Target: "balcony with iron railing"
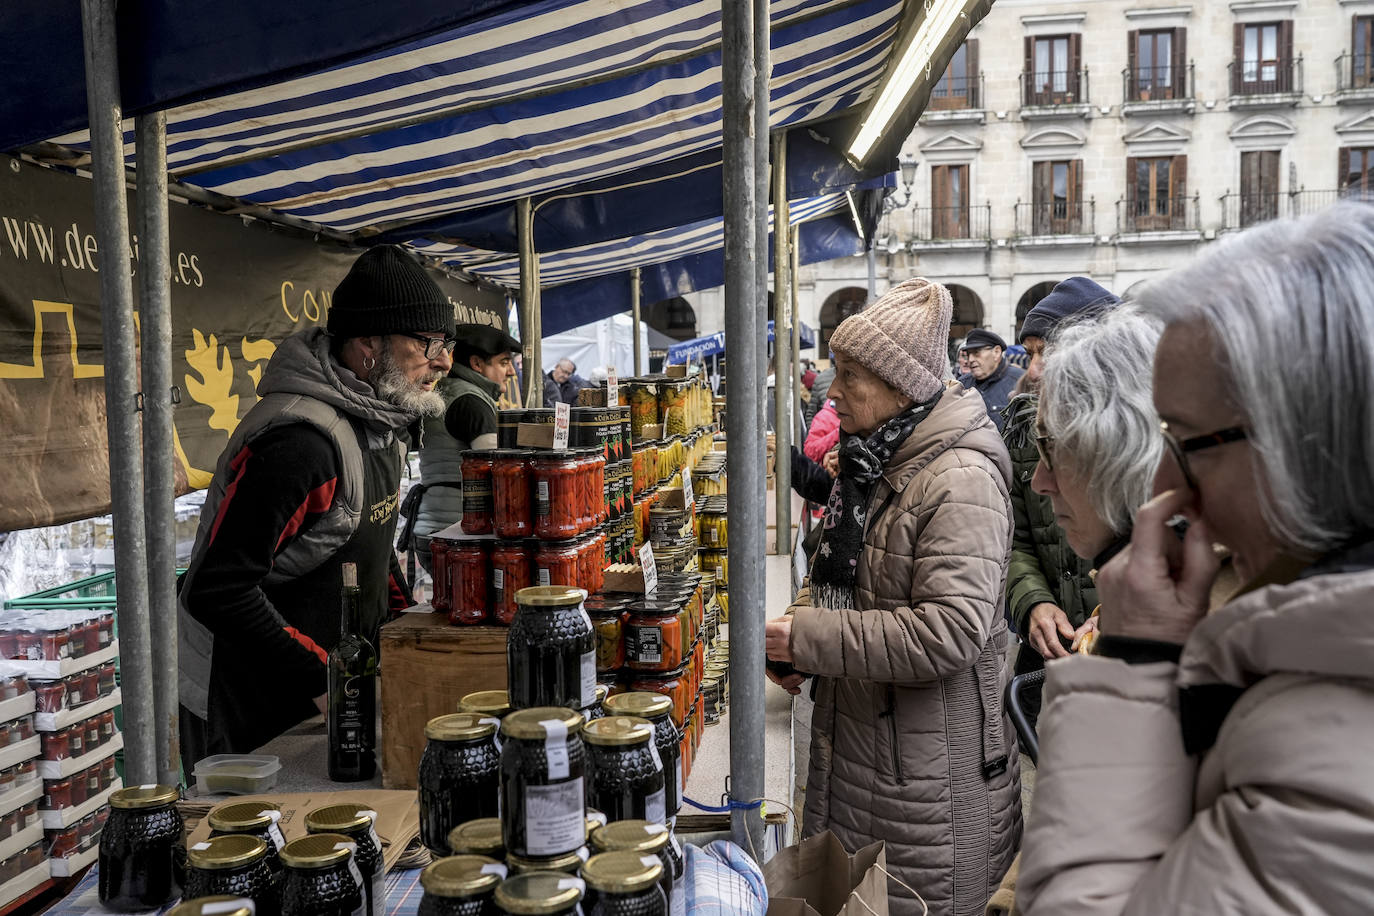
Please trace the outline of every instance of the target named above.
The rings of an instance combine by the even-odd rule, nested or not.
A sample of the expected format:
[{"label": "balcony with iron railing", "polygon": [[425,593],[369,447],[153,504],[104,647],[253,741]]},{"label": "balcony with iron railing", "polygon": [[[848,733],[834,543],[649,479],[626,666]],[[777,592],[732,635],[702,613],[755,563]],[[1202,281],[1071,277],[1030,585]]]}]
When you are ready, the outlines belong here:
[{"label": "balcony with iron railing", "polygon": [[1297,58],[1275,61],[1243,60],[1233,61],[1228,64],[1228,80],[1231,94],[1228,103],[1231,108],[1289,107],[1296,105],[1301,98],[1303,86],[1303,60],[1301,54]]},{"label": "balcony with iron railing", "polygon": [[1090,85],[1088,68],[1077,70],[1039,70],[1020,73],[1022,109],[1020,114],[1023,119],[1046,117],[1086,116],[1089,108],[1088,102]]},{"label": "balcony with iron railing", "polygon": [[1174,67],[1170,66],[1125,68],[1122,72],[1123,92],[1122,115],[1127,116],[1142,116],[1163,113],[1192,113],[1194,109],[1194,66],[1191,62],[1185,67]]},{"label": "balcony with iron railing", "polygon": [[984,120],[983,101],[984,77],[980,74],[961,77],[945,77],[935,84],[921,119],[924,122],[980,121]]},{"label": "balcony with iron railing", "polygon": [[1095,238],[1095,200],[1083,201],[1056,200],[1048,202],[1016,203],[1015,208],[1014,243],[1020,245],[1052,245],[1091,244]]},{"label": "balcony with iron railing", "polygon": [[1192,197],[1158,197],[1151,199],[1129,198],[1117,201],[1117,212],[1118,242],[1194,241],[1201,237],[1200,196],[1196,194]]},{"label": "balcony with iron railing", "polygon": [[912,209],[909,236],[912,249],[968,248],[985,247],[990,243],[991,203],[956,207],[917,207]]},{"label": "balcony with iron railing", "polygon": [[1337,91],[1335,95],[1337,104],[1342,104],[1374,100],[1374,52],[1345,53],[1336,58],[1335,63],[1337,74]]},{"label": "balcony with iron railing", "polygon": [[1341,199],[1349,198],[1371,201],[1371,194],[1359,185],[1352,185],[1340,190],[1309,190],[1250,192],[1227,192],[1221,199],[1223,214],[1223,231],[1243,229],[1271,219],[1306,216],[1320,211]]}]

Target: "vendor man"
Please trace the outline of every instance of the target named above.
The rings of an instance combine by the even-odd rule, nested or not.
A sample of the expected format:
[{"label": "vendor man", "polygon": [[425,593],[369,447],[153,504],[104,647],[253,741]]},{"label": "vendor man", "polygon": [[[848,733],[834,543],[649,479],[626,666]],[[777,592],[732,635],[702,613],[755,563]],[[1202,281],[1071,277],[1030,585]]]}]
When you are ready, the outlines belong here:
[{"label": "vendor man", "polygon": [[327,707],[327,653],[340,636],[342,563],[357,564],[366,636],[374,639],[389,610],[398,611],[410,602],[393,547],[400,473],[409,445],[407,430],[421,417],[441,413],[444,403],[433,387],[450,371],[454,331],[453,306],[418,262],[397,246],[383,246],[362,254],[335,290],[326,328],[309,328],[282,341],[256,389],[261,397],[235,429],[209,487],[190,565],[180,584],[179,645],[181,746],[185,767],[211,754],[248,752]]},{"label": "vendor man", "polygon": [[468,449],[491,449],[497,446],[497,402],[508,379],[516,376],[512,355],[521,351],[521,343],[499,329],[483,325],[463,325],[458,327],[452,370],[435,388],[445,405],[442,414],[424,419],[422,443],[419,455],[422,490],[418,491],[419,504],[414,529],[414,550],[425,570],[430,570],[429,536],[462,520],[462,490],[445,484],[461,483],[461,452]]},{"label": "vendor man", "polygon": [[987,411],[1000,433],[1005,423],[1003,412],[1010,401],[1018,382],[1024,374],[1024,370],[1011,365],[1005,357],[1006,345],[1004,340],[991,331],[983,328],[975,328],[968,334],[960,351],[960,356],[967,359],[971,371],[959,377],[959,382],[966,388],[976,388],[983,397]]}]

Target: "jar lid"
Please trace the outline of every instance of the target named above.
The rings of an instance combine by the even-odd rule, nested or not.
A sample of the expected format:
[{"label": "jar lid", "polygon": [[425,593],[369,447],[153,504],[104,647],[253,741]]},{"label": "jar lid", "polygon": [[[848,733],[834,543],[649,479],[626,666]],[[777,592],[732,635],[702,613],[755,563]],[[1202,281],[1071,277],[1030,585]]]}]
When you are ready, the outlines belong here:
[{"label": "jar lid", "polygon": [[340,803],[319,808],[307,813],[305,820],[306,830],[310,833],[326,834],[331,833],[344,833],[364,829],[372,825],[376,812],[360,804],[352,803]]},{"label": "jar lid", "polygon": [[356,843],[346,835],[335,833],[316,833],[288,842],[280,851],[280,859],[288,867],[307,869],[319,869],[335,866],[346,862],[356,850]]},{"label": "jar lid", "polygon": [[498,450],[496,449],[470,449],[459,452],[461,458],[468,458],[491,459]]},{"label": "jar lid", "polygon": [[518,590],[515,597],[517,605],[540,607],[559,607],[580,605],[586,594],[580,589],[561,585],[551,586],[533,586]]},{"label": "jar lid", "polygon": [[512,710],[507,689],[472,692],[463,696],[460,700],[458,706],[459,712],[472,713],[502,718]]},{"label": "jar lid", "polygon": [[603,705],[606,712],[611,715],[622,716],[634,716],[646,719],[669,714],[673,707],[671,699],[661,694],[643,691],[634,691],[619,694],[607,698]]},{"label": "jar lid", "polygon": [[242,832],[266,827],[280,817],[280,807],[272,802],[242,802],[225,805],[213,810],[209,816],[209,825],[212,830],[228,832]]},{"label": "jar lid", "polygon": [[420,878],[421,886],[426,894],[449,898],[463,898],[485,894],[491,891],[505,878],[506,869],[493,858],[480,855],[457,855],[436,860],[422,871]]},{"label": "jar lid", "polygon": [[111,807],[120,809],[143,809],[174,804],[180,798],[176,788],[158,784],[150,784],[120,789],[114,792],[110,798]]},{"label": "jar lid", "polygon": [[541,916],[562,911],[579,902],[583,896],[585,885],[582,880],[561,872],[547,871],[535,871],[509,878],[498,887],[495,893],[495,903],[504,912],[521,916]]},{"label": "jar lid", "polygon": [[206,870],[222,870],[240,867],[265,858],[267,851],[267,844],[260,838],[245,834],[232,834],[224,836],[216,837],[191,845],[187,851],[188,861],[191,866]]},{"label": "jar lid", "polygon": [[203,897],[183,902],[172,907],[165,916],[254,916],[255,906],[251,899],[220,895]]},{"label": "jar lid", "polygon": [[447,839],[449,847],[455,854],[464,855],[468,854],[483,855],[491,854],[495,858],[504,858],[504,845],[501,822],[495,817],[470,820],[453,828],[449,833]]},{"label": "jar lid", "polygon": [[523,874],[540,871],[556,871],[575,875],[586,860],[587,850],[583,847],[577,850],[559,855],[544,857],[534,857],[522,856],[512,853],[506,854],[506,861],[513,874]]},{"label": "jar lid", "polygon": [[583,731],[583,737],[588,743],[600,746],[629,746],[648,743],[653,738],[653,725],[645,719],[630,716],[616,715],[594,720],[586,725]]},{"label": "jar lid", "polygon": [[657,853],[668,845],[670,835],[667,827],[662,824],[645,820],[632,819],[613,822],[598,829],[593,833],[591,839],[593,846],[598,852],[615,851],[628,851],[640,853]]},{"label": "jar lid", "polygon": [[490,717],[476,713],[460,712],[436,717],[428,721],[424,729],[426,738],[441,741],[451,741],[481,739],[496,734],[497,723]]},{"label": "jar lid", "polygon": [[549,736],[549,731],[544,724],[561,725],[566,734],[575,734],[582,730],[584,720],[579,712],[563,707],[533,707],[533,708],[512,712],[502,720],[501,735],[523,740],[542,740]]},{"label": "jar lid", "polygon": [[607,893],[635,893],[653,886],[662,878],[662,864],[656,857],[644,856],[632,851],[611,851],[593,856],[581,869],[581,876],[588,886]]}]

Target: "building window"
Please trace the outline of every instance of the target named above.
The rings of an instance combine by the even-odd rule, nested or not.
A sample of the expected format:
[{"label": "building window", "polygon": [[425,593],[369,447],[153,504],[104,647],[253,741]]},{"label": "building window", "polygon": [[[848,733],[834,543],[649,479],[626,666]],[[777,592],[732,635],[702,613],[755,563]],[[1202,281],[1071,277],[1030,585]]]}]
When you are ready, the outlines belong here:
[{"label": "building window", "polygon": [[1240,226],[1245,227],[1278,217],[1279,197],[1279,177],[1280,155],[1279,151],[1250,151],[1241,153],[1241,171]]},{"label": "building window", "polygon": [[1353,21],[1352,48],[1352,64],[1351,71],[1353,88],[1368,87],[1374,84],[1374,16],[1354,16]]},{"label": "building window", "polygon": [[1081,160],[1037,162],[1033,164],[1032,211],[1032,230],[1034,235],[1059,235],[1080,234],[1083,230]]},{"label": "building window", "polygon": [[1175,29],[1144,31],[1131,31],[1128,36],[1128,84],[1127,101],[1146,101],[1187,97],[1185,52],[1186,29]]},{"label": "building window", "polygon": [[1025,67],[1022,77],[1024,89],[1023,104],[1030,106],[1069,104],[1081,101],[1080,85],[1081,36],[1076,34],[1055,36],[1025,38]]},{"label": "building window", "polygon": [[1234,59],[1232,65],[1232,92],[1237,95],[1262,94],[1293,91],[1293,33],[1291,20],[1271,23],[1235,24]]},{"label": "building window", "polygon": [[977,108],[981,105],[978,90],[978,43],[976,39],[967,39],[956,51],[945,72],[932,90],[928,106],[929,110],[947,110]]},{"label": "building window", "polygon": [[1357,147],[1339,149],[1338,171],[1340,191],[1365,192],[1374,188],[1370,181],[1371,164],[1374,163],[1374,147]]},{"label": "building window", "polygon": [[931,166],[932,190],[932,237],[936,239],[969,238],[969,203],[970,197],[968,183],[969,166],[965,164],[953,165],[935,165]]},{"label": "building window", "polygon": [[1138,232],[1187,228],[1188,202],[1186,198],[1186,156],[1153,158],[1127,158],[1127,216],[1130,229]]}]

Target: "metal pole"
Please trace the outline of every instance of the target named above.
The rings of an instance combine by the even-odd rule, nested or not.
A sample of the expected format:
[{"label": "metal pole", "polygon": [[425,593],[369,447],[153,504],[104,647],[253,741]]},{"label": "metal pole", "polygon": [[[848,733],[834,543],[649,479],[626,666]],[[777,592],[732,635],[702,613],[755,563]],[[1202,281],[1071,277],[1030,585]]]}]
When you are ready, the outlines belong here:
[{"label": "metal pole", "polygon": [[532,201],[529,197],[517,201],[517,215],[520,265],[520,291],[519,310],[523,350],[524,379],[525,383],[524,403],[527,408],[543,407],[542,332],[542,319],[540,298],[538,254],[534,246]]},{"label": "metal pole", "polygon": [[148,605],[148,589],[140,437],[136,403],[137,387],[130,252],[115,21],[115,0],[82,0],[82,19],[97,234],[102,260],[100,283],[109,464],[111,487],[122,689],[124,698],[125,779],[133,784],[153,783],[157,776]]},{"label": "metal pole", "polygon": [[[801,347],[800,332],[801,320],[799,316],[799,238],[800,226],[795,226],[788,229],[790,262],[789,267],[789,296],[792,321],[791,333],[792,371],[792,386],[800,385],[800,351]],[[796,392],[791,400],[791,408],[794,412],[794,420],[792,428],[804,437],[805,433],[801,418],[800,400]]]},{"label": "metal pole", "polygon": [[175,395],[172,378],[169,232],[164,112],[137,118],[137,168],[141,354],[144,399],[143,432],[145,522],[146,526],[153,697],[154,701],[157,780],[164,785],[178,785],[180,777],[177,614],[175,580],[176,555],[173,410]]},{"label": "metal pole", "polygon": [[794,430],[792,406],[797,375],[794,369],[793,333],[795,321],[791,297],[791,252],[790,209],[787,191],[786,170],[787,133],[780,129],[773,141],[772,177],[775,323],[774,328],[775,352],[775,552],[779,555],[791,555],[791,497],[790,460]]},{"label": "metal pole", "polygon": [[[730,481],[732,566],[737,569],[731,581],[732,608],[738,608],[731,621],[730,791],[732,803],[749,803],[763,795],[764,739],[764,624],[766,591],[763,572],[766,534],[764,472],[764,437],[759,435],[762,399],[760,353],[763,339],[756,259],[765,255],[757,250],[755,154],[754,8],[752,2],[722,3],[724,207],[724,239],[726,291],[725,334],[729,365],[727,373],[727,473]],[[732,810],[732,836],[744,849],[761,848],[764,831],[758,808]]]},{"label": "metal pole", "polygon": [[638,266],[631,269],[631,300],[634,368],[633,375],[638,377],[643,371],[641,332],[641,270]]}]

